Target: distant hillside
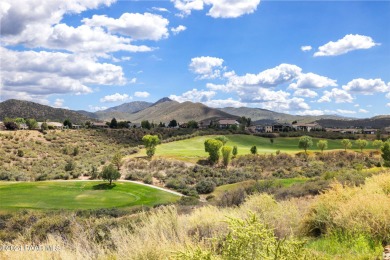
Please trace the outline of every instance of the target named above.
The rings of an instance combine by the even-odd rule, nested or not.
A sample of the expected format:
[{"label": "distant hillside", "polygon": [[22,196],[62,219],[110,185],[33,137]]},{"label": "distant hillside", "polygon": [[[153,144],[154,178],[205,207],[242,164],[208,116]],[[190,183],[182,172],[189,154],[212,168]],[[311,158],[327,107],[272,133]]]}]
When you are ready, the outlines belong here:
[{"label": "distant hillside", "polygon": [[151,103],[143,101],[135,101],[133,102],[125,103],[121,105],[109,108],[105,110],[95,112],[95,116],[100,119],[108,121],[115,117],[118,120],[128,120],[128,114],[130,114],[135,113],[151,106],[154,103]]},{"label": "distant hillside", "polygon": [[251,118],[252,122],[263,123],[277,123],[275,122],[284,123],[292,123],[293,121],[297,121],[301,123],[307,123],[315,121],[321,119],[342,119],[344,118],[336,115],[311,116],[303,116],[293,115],[282,113],[272,111],[264,109],[243,107],[237,108],[229,107],[218,109],[229,114],[239,116],[243,116]]},{"label": "distant hillside", "polygon": [[349,127],[360,128],[379,128],[390,127],[390,116],[379,116],[375,117],[366,119],[346,120],[337,120],[327,119],[317,120],[317,121],[321,126],[326,127],[332,127],[345,128]]},{"label": "distant hillside", "polygon": [[0,103],[0,120],[2,120],[6,117],[15,118],[15,117],[28,118],[34,118],[38,121],[45,121],[43,120],[63,122],[65,119],[69,119],[73,123],[79,124],[84,123],[89,120],[94,120],[89,117],[71,110],[56,108],[28,101],[24,101],[11,99]]},{"label": "distant hillside", "polygon": [[130,114],[128,115],[127,119],[133,122],[140,122],[143,120],[147,120],[155,122],[168,122],[173,119],[174,119],[181,123],[191,120],[201,121],[201,120],[217,118],[235,118],[231,115],[213,108],[208,107],[200,103],[185,102],[181,103],[173,101],[168,98],[163,98],[155,103],[151,106],[147,108],[136,113]]}]

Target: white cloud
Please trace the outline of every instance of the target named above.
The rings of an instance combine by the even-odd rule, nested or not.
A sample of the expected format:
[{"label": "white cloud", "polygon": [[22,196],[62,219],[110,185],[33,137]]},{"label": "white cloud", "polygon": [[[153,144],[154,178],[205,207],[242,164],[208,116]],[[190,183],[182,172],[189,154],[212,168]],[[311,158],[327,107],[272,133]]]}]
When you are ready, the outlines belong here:
[{"label": "white cloud", "polygon": [[359,111],[357,112],[362,113],[369,113],[369,111],[364,109],[359,109]]},{"label": "white cloud", "polygon": [[100,102],[106,103],[107,102],[116,102],[123,101],[121,102],[128,100],[132,98],[127,94],[122,94],[116,93],[112,95],[108,95],[100,99]]},{"label": "white cloud", "polygon": [[386,106],[389,107],[390,107],[390,103],[387,103]]},{"label": "white cloud", "polygon": [[91,93],[92,89],[88,85],[92,84],[97,85],[120,85],[125,83],[124,74],[121,67],[105,63],[98,63],[94,59],[73,54],[55,52],[15,51],[0,47],[0,54],[2,61],[0,65],[0,69],[2,73],[0,80],[1,84],[2,97],[14,98],[19,97],[27,100],[32,99],[45,99],[48,95],[55,94],[82,94]]},{"label": "white cloud", "polygon": [[296,83],[294,83],[290,84],[289,88],[294,89],[300,89],[298,88],[305,89],[315,89],[333,86],[333,87],[337,86],[336,80],[335,80],[322,76],[312,73],[304,73],[300,74]]},{"label": "white cloud", "polygon": [[261,0],[208,0],[204,0],[205,5],[212,5],[207,15],[208,15],[214,18],[236,18],[241,16],[247,14],[253,13],[257,8]]},{"label": "white cloud", "polygon": [[134,95],[136,97],[142,98],[146,98],[150,96],[150,93],[143,91],[145,92],[135,92]]},{"label": "white cloud", "polygon": [[333,100],[337,103],[351,103],[353,102],[353,98],[349,93],[344,90],[335,88],[334,88],[330,91],[324,91],[324,95],[318,100],[319,103],[326,102],[330,102]]},{"label": "white cloud", "polygon": [[61,99],[57,98],[54,103],[55,108],[56,107],[60,107],[59,108],[63,106],[64,100],[65,99]]},{"label": "white cloud", "polygon": [[119,33],[130,37],[136,40],[154,40],[156,41],[168,37],[169,33],[167,28],[169,21],[161,16],[159,15],[148,13],[141,14],[139,13],[124,13],[117,19],[111,18],[104,15],[93,15],[91,19],[85,18],[81,21],[85,24],[92,27],[105,27],[109,31],[115,33]]},{"label": "white cloud", "polygon": [[179,26],[175,28],[171,28],[172,33],[176,35],[180,33],[181,32],[185,31],[187,28],[185,26],[181,25],[179,25]]},{"label": "white cloud", "polygon": [[390,99],[390,92],[386,94],[386,98]]},{"label": "white cloud", "polygon": [[356,111],[346,110],[341,109],[337,109],[336,112],[340,114],[356,114]]},{"label": "white cloud", "polygon": [[216,95],[216,92],[212,91],[199,90],[199,92],[197,89],[193,89],[184,93],[180,96],[174,95],[170,95],[169,98],[176,101],[181,102],[189,101],[194,102],[204,102],[209,101],[212,97]]},{"label": "white cloud", "polygon": [[199,75],[199,79],[212,79],[220,77],[221,72],[224,68],[222,66],[224,60],[220,58],[205,56],[201,56],[203,57],[198,57],[192,58],[189,67],[192,72],[198,75]]},{"label": "white cloud", "polygon": [[258,88],[258,89],[250,91],[246,91],[246,89],[238,91],[238,93],[240,97],[244,102],[253,103],[266,102],[270,101],[277,102],[286,102],[288,98],[290,95],[289,93],[281,90],[277,91],[273,91],[265,88]]},{"label": "white cloud", "polygon": [[97,111],[105,110],[109,107],[103,106],[96,106],[90,105],[88,106],[89,110],[94,112]]},{"label": "white cloud", "polygon": [[318,110],[303,110],[305,111],[301,111],[296,113],[297,115],[308,116],[317,116],[324,115],[324,111]]},{"label": "white cloud", "polygon": [[311,98],[314,98],[318,96],[318,95],[315,91],[308,89],[299,89],[295,91],[293,95],[296,96]]},{"label": "white cloud", "polygon": [[287,64],[281,64],[273,68],[269,69],[263,71],[258,74],[247,74],[243,76],[238,76],[234,74],[236,73],[231,73],[228,75],[229,79],[228,85],[232,85],[229,87],[233,89],[235,88],[246,87],[275,87],[278,85],[286,83],[298,77],[301,73],[301,68],[295,65]]},{"label": "white cloud", "polygon": [[312,50],[312,46],[301,46],[301,50],[304,52],[307,52]]},{"label": "white cloud", "polygon": [[322,56],[335,56],[339,55],[344,54],[351,51],[361,49],[368,49],[380,44],[374,42],[374,40],[369,36],[349,34],[340,39],[335,42],[331,41],[322,46],[319,47],[317,52],[313,53],[315,57]]},{"label": "white cloud", "polygon": [[218,108],[229,107],[243,107],[247,105],[246,103],[243,103],[237,100],[233,100],[232,98],[227,98],[229,99],[215,99],[204,102],[204,104],[210,107]]},{"label": "white cloud", "polygon": [[161,12],[170,12],[168,9],[160,7],[152,7],[152,11],[153,10]]},{"label": "white cloud", "polygon": [[187,15],[191,14],[191,11],[194,10],[203,10],[203,0],[172,0],[170,1],[174,3],[174,7],[180,11],[182,15]]},{"label": "white cloud", "polygon": [[207,14],[208,15],[214,18],[236,18],[241,16],[247,14],[253,13],[257,8],[261,0],[171,0],[174,4],[175,8],[181,12],[181,16],[192,14],[191,13],[192,10],[203,10],[204,5],[212,5]]},{"label": "white cloud", "polygon": [[137,78],[133,78],[128,82],[131,84],[135,84],[137,82]]},{"label": "white cloud", "polygon": [[278,111],[280,112],[287,113],[290,111],[296,111],[309,110],[310,106],[306,103],[304,99],[295,97],[293,98],[284,100],[274,101],[262,102],[264,103],[259,104],[262,108],[274,111]]},{"label": "white cloud", "polygon": [[[86,1],[74,0],[69,0],[65,1],[61,0],[51,0],[44,3],[40,0],[31,0],[27,1],[23,0],[3,0],[1,4],[0,13],[1,20],[0,21],[1,26],[0,29],[2,36],[16,35],[20,35],[24,33],[24,31],[34,28],[51,26],[60,22],[65,14],[78,14],[89,9],[95,9],[102,5],[110,6],[116,0],[90,0]],[[35,31],[37,34],[39,31]]]},{"label": "white cloud", "polygon": [[386,85],[386,83],[380,79],[369,79],[357,78],[359,79],[354,79],[342,87],[345,91],[353,92],[365,95],[372,95],[377,92],[385,92],[390,91],[390,87]]}]

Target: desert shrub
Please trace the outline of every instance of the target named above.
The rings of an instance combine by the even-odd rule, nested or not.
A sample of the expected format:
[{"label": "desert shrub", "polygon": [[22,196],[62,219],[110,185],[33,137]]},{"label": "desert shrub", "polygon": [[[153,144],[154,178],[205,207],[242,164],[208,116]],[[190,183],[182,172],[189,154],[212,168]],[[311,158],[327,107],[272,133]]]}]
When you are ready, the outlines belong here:
[{"label": "desert shrub", "polygon": [[23,157],[24,155],[24,151],[19,149],[17,152],[17,154],[19,157]]},{"label": "desert shrub", "polygon": [[196,189],[199,194],[206,194],[210,193],[214,191],[216,185],[215,184],[212,180],[210,180],[204,179],[206,180],[202,180],[196,184]]},{"label": "desert shrub", "polygon": [[388,197],[390,193],[390,175],[386,174],[382,174],[368,178],[363,186],[359,187],[353,187],[343,186],[339,183],[334,183],[329,190],[319,196],[306,216],[302,226],[303,233],[309,235],[314,235],[329,234],[334,231],[340,231],[346,234],[350,234],[355,235],[364,234],[378,241],[390,241],[390,227],[388,224],[390,220],[390,211],[386,210],[390,208],[390,201]]},{"label": "desert shrub", "polygon": [[76,163],[72,160],[68,160],[66,163],[65,167],[64,168],[65,171],[73,171],[76,167]]}]

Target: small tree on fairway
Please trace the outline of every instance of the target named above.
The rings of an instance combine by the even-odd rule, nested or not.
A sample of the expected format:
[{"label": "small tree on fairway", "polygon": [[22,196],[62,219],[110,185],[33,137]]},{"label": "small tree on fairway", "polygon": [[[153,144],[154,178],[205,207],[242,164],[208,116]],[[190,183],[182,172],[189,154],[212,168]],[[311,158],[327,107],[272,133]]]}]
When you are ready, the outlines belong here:
[{"label": "small tree on fairway", "polygon": [[384,161],[384,166],[386,167],[390,167],[390,140],[387,140],[381,148],[382,154],[383,155],[381,155]]},{"label": "small tree on fairway", "polygon": [[219,151],[223,144],[221,141],[213,139],[207,139],[204,144],[205,146],[205,150],[208,154],[209,152],[209,159],[213,164],[218,162],[219,161],[220,153]]},{"label": "small tree on fairway", "polygon": [[317,146],[321,151],[322,153],[324,149],[327,149],[328,145],[328,141],[326,140],[320,140],[317,142]]},{"label": "small tree on fairway", "polygon": [[343,139],[342,138],[341,143],[345,150],[346,151],[347,149],[352,147],[352,142],[348,139]]},{"label": "small tree on fairway", "polygon": [[309,136],[302,136],[301,138],[300,136],[299,143],[299,148],[304,149],[305,153],[307,153],[307,149],[309,149],[313,144],[312,138]]},{"label": "small tree on fairway", "polygon": [[223,162],[223,164],[226,168],[229,164],[231,159],[231,155],[232,149],[230,146],[223,146],[221,150],[222,152]]},{"label": "small tree on fairway", "polygon": [[233,146],[232,154],[234,158],[237,156],[238,152],[237,146]]},{"label": "small tree on fairway", "polygon": [[119,171],[121,166],[122,166],[122,161],[123,157],[121,153],[119,152],[117,153],[113,156],[113,157],[111,161],[112,164],[116,166],[118,171]]},{"label": "small tree on fairway", "polygon": [[227,138],[224,136],[219,136],[214,139],[217,140],[218,140],[222,142],[224,146],[228,141],[228,138]]},{"label": "small tree on fairway", "polygon": [[361,151],[362,153],[363,151],[363,150],[367,145],[368,144],[367,140],[361,139],[359,139],[355,141],[355,143],[359,148]]},{"label": "small tree on fairway", "polygon": [[256,146],[252,146],[250,150],[251,154],[255,155],[256,153],[257,155],[257,147]]},{"label": "small tree on fairway", "polygon": [[376,150],[379,150],[383,144],[383,141],[381,140],[376,140],[374,141],[373,141],[372,145],[378,149]]},{"label": "small tree on fairway", "polygon": [[113,180],[116,180],[120,178],[120,174],[118,170],[116,169],[115,168],[113,164],[109,164],[108,166],[104,166],[102,171],[101,174],[102,179],[106,180],[110,182],[109,184],[111,185]]},{"label": "small tree on fairway", "polygon": [[160,143],[160,140],[157,135],[145,135],[142,139],[142,140],[144,143],[145,149],[146,147],[146,152],[148,157],[151,158],[155,153],[156,146]]},{"label": "small tree on fairway", "polygon": [[271,145],[272,144],[274,143],[274,139],[272,137],[270,140]]}]

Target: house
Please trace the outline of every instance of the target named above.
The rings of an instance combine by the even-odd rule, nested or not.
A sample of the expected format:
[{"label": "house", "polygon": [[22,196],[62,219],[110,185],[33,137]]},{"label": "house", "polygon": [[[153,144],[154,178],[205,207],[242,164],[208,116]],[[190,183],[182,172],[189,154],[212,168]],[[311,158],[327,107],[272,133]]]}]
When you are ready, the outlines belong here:
[{"label": "house", "polygon": [[108,128],[109,126],[104,122],[93,122],[91,125],[91,127],[96,128]]},{"label": "house", "polygon": [[218,121],[218,125],[220,129],[224,129],[229,128],[234,125],[239,126],[239,122],[237,120],[233,119],[222,119]]},{"label": "house", "polygon": [[375,133],[379,130],[375,129],[363,129],[362,132],[364,134],[377,134]]},{"label": "house", "polygon": [[297,124],[293,124],[292,126],[296,131],[300,131],[309,132],[312,130],[319,130],[323,128],[317,123],[310,123],[306,124],[302,123],[295,123]]},{"label": "house", "polygon": [[62,123],[56,122],[46,122],[49,128],[50,130],[50,128],[55,129],[63,129],[64,127]]},{"label": "house", "polygon": [[293,131],[294,129],[292,125],[290,124],[284,123],[286,124],[276,124],[272,125],[272,132],[286,132]]},{"label": "house", "polygon": [[20,130],[28,130],[29,129],[27,125],[28,124],[23,123],[19,124],[18,130],[19,129]]},{"label": "house", "polygon": [[252,126],[248,128],[251,132],[264,133],[272,133],[273,130],[271,125],[255,125],[257,126]]},{"label": "house", "polygon": [[346,129],[336,128],[325,128],[326,132],[342,133],[345,134],[356,134],[361,133],[361,129],[351,128]]},{"label": "house", "polygon": [[72,129],[78,129],[82,128],[82,125],[80,125],[72,124]]}]

